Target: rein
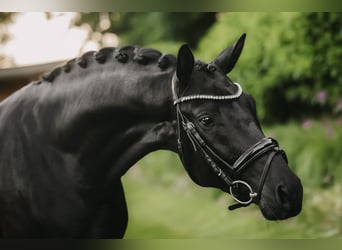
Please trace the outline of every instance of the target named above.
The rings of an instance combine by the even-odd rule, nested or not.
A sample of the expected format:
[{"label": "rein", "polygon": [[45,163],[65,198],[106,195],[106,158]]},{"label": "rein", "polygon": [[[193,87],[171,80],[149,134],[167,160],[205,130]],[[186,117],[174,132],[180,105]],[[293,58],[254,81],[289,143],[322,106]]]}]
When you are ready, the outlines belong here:
[{"label": "rein", "polygon": [[[237,88],[236,93],[231,95],[213,96],[215,95],[194,95],[179,97],[176,90],[176,87],[178,80],[175,74],[172,80],[173,102],[176,108],[178,132],[178,147],[180,156],[183,163],[185,165],[181,135],[181,130],[183,130],[192,144],[195,152],[199,151],[217,176],[219,177],[228,185],[230,194],[237,203],[228,207],[230,211],[242,207],[248,206],[253,202],[258,203],[260,200],[263,187],[273,159],[277,153],[281,153],[281,154],[287,162],[287,159],[284,151],[280,149],[277,141],[271,138],[263,138],[244,152],[232,165],[220,157],[205,141],[197,131],[195,125],[180,111],[180,105],[185,102],[197,100],[205,100],[218,101],[233,100],[239,98],[243,92],[241,86],[237,83],[233,83]],[[254,161],[269,152],[271,152],[267,159],[262,173],[259,182],[258,188],[256,192],[252,189],[251,185],[245,181],[238,179],[238,177],[242,171]],[[248,199],[242,200],[237,192],[239,189],[239,185],[246,187],[249,193]]]}]

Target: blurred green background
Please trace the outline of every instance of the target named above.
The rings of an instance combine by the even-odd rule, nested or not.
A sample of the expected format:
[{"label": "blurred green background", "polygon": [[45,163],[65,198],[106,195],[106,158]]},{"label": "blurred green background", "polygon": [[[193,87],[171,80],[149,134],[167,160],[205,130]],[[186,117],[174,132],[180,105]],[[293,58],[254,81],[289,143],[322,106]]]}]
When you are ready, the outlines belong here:
[{"label": "blurred green background", "polygon": [[[118,37],[120,45],[134,44],[158,49],[165,53],[175,54],[182,43],[186,42],[191,46],[196,57],[209,62],[222,50],[231,44],[243,33],[247,33],[245,48],[237,65],[230,75],[233,80],[239,82],[247,92],[256,98],[258,115],[266,135],[275,137],[287,153],[290,165],[301,179],[304,187],[304,197],[303,210],[299,216],[285,221],[275,222],[266,221],[255,206],[250,207],[231,212],[227,211],[227,206],[232,203],[232,199],[219,191],[196,186],[185,173],[177,155],[166,151],[157,151],[147,156],[137,163],[123,178],[129,210],[129,222],[126,238],[311,238],[342,237],[342,69],[341,65],[342,51],[342,13],[277,13],[273,12],[223,13],[186,13],[143,12],[139,13],[80,13],[72,25],[79,26],[86,24],[92,29],[89,39],[96,37],[98,42],[109,33],[115,33]],[[0,22],[11,22],[12,13],[1,13]],[[6,41],[6,34],[1,34],[0,40]]]}]

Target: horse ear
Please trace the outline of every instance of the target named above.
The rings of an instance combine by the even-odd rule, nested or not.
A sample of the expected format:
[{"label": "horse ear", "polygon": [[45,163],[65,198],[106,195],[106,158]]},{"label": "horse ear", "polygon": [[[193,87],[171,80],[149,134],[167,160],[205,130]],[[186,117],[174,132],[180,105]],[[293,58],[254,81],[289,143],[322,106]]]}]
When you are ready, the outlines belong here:
[{"label": "horse ear", "polygon": [[180,48],[178,52],[177,63],[176,74],[178,79],[181,84],[187,84],[190,79],[191,74],[194,66],[194,57],[188,45],[184,43]]},{"label": "horse ear", "polygon": [[212,63],[216,65],[220,68],[227,74],[233,69],[235,65],[238,60],[243,48],[245,39],[246,38],[246,34],[244,33],[234,44],[223,51],[214,59]]}]

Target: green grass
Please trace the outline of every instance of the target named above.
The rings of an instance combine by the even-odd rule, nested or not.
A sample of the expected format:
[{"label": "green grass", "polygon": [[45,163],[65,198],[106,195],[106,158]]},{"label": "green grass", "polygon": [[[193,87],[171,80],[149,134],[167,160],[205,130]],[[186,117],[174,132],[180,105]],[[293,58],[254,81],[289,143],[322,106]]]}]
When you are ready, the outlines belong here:
[{"label": "green grass", "polygon": [[152,180],[146,181],[147,178],[142,178],[133,171],[125,177],[124,182],[126,190],[130,219],[126,238],[271,238],[275,237],[280,238],[290,238],[307,237],[307,233],[302,226],[295,227],[296,218],[282,222],[269,222],[264,219],[256,206],[253,206],[234,211],[228,211],[227,206],[232,203],[232,199],[226,195],[220,196],[219,199],[213,199],[212,190],[198,187],[189,182],[185,190],[169,187],[164,187],[157,184],[154,184]]},{"label": "green grass", "polygon": [[[304,187],[303,211],[299,216],[283,221],[273,222],[265,220],[256,205],[234,211],[228,211],[226,207],[234,202],[229,196],[214,189],[199,187],[190,180],[180,162],[177,155],[166,151],[159,151],[149,155],[137,163],[123,178],[129,211],[129,221],[128,228],[125,238],[216,238],[232,239],[251,238],[319,238],[342,237],[342,186],[336,169],[342,165],[337,165],[330,174],[336,174],[337,179],[322,189],[321,179],[326,173],[322,170],[329,164],[340,164],[340,157],[331,157],[329,162],[329,154],[337,155],[335,151],[340,149],[337,138],[341,135],[340,130],[335,131],[336,137],[327,139],[326,131],[317,123],[310,129],[303,130],[299,125],[293,124],[266,129],[266,134],[273,136],[278,139],[282,147],[286,149],[292,167],[300,174]],[[322,166],[323,161],[328,161],[326,165]],[[310,167],[316,167],[310,171]]]}]

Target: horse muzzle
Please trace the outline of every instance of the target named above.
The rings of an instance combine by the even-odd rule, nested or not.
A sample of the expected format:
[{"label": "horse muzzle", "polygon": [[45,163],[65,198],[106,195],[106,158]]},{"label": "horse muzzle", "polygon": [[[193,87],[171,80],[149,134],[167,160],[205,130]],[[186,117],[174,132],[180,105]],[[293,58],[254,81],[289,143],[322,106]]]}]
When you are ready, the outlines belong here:
[{"label": "horse muzzle", "polygon": [[280,182],[271,189],[266,186],[265,187],[260,199],[259,206],[264,217],[269,220],[284,220],[296,216],[301,212],[302,208],[303,192],[303,188],[299,178],[294,176],[290,184],[284,184]]}]

